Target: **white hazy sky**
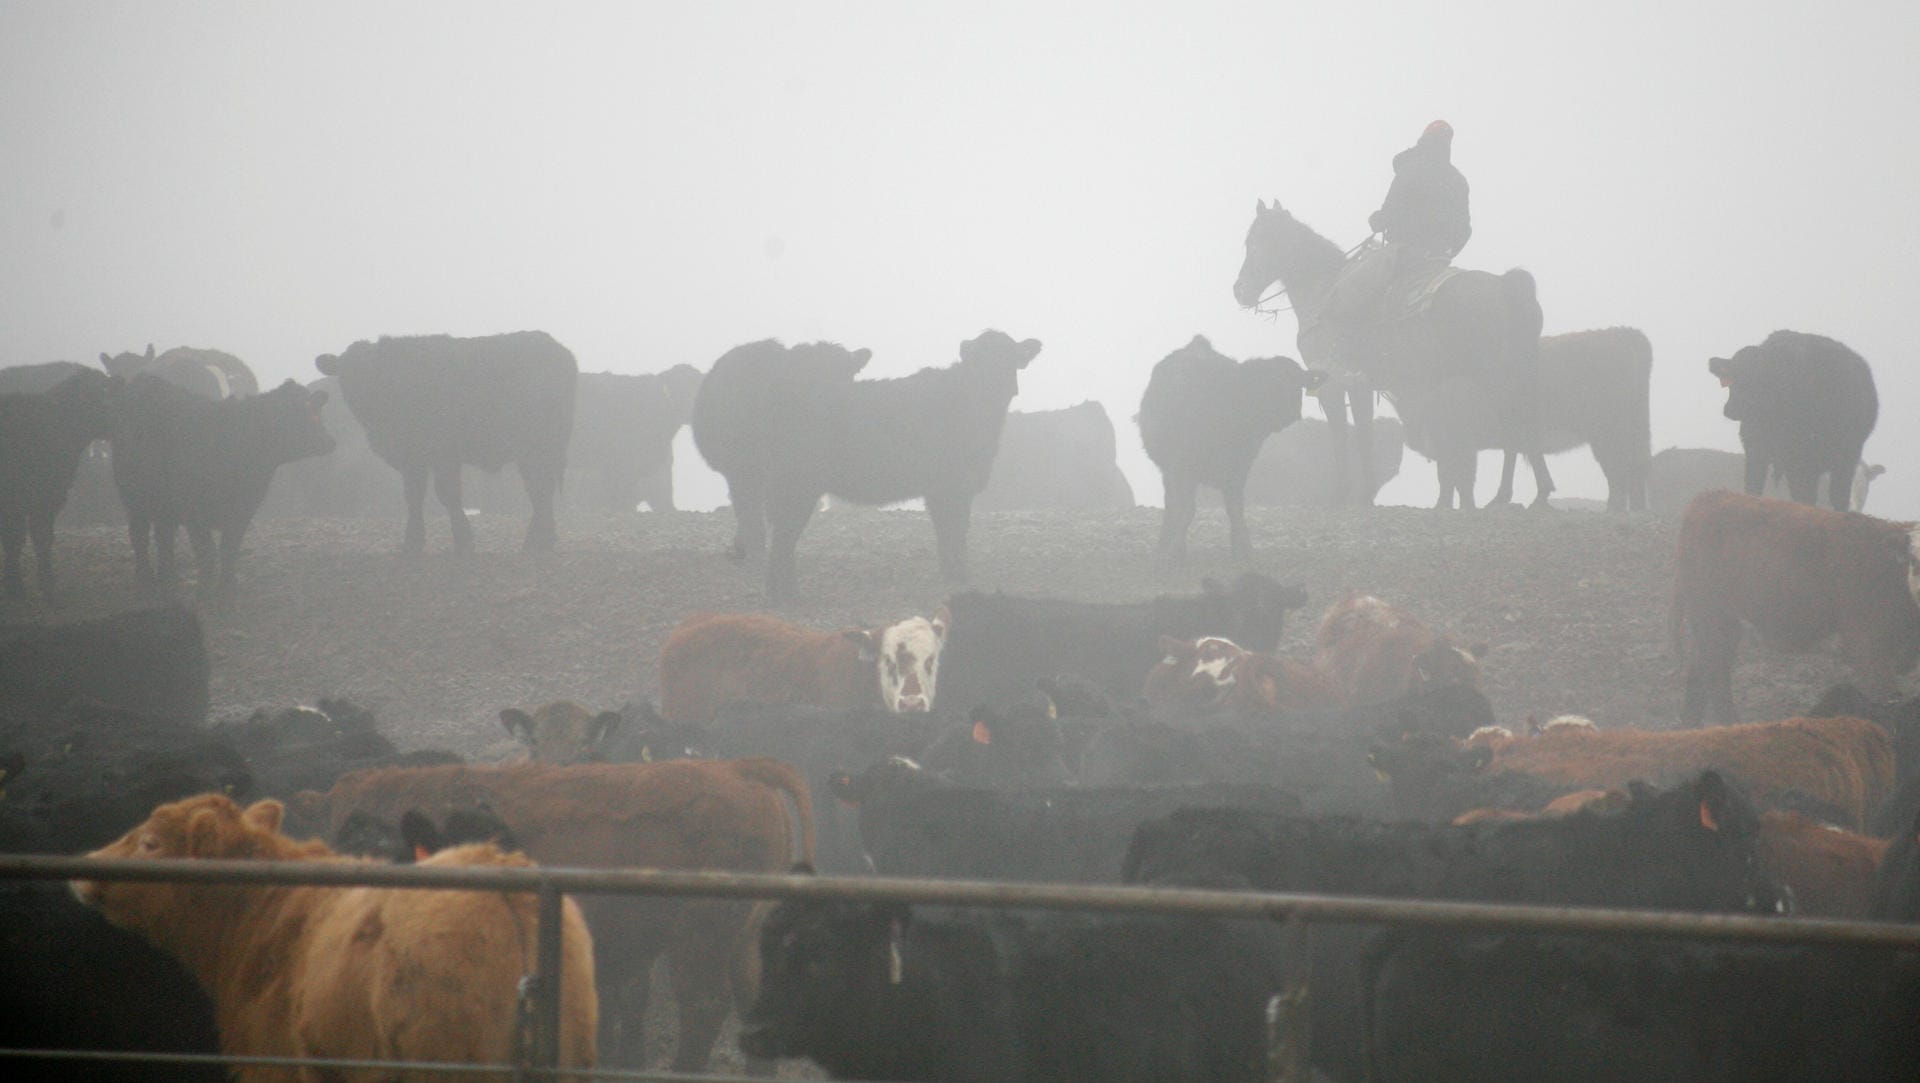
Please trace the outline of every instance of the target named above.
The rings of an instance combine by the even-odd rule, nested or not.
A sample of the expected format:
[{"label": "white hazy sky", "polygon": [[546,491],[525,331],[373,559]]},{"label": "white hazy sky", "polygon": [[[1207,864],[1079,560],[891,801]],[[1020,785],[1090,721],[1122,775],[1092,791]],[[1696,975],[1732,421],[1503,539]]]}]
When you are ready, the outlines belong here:
[{"label": "white hazy sky", "polygon": [[[314,378],[313,357],[380,334],[549,330],[590,370],[654,371],[764,336],[873,347],[875,376],[951,361],[957,343],[989,325],[1046,342],[1015,406],[1036,410],[1099,397],[1120,426],[1123,463],[1143,501],[1160,493],[1129,420],[1153,362],[1199,332],[1233,356],[1292,351],[1293,325],[1239,311],[1229,293],[1256,198],[1274,198],[1344,245],[1358,240],[1390,177],[1390,158],[1436,116],[1456,126],[1455,159],[1472,183],[1475,234],[1462,265],[1535,272],[1549,332],[1631,323],[1654,341],[1654,445],[1738,446],[1704,362],[1785,326],[1839,337],[1875,365],[1883,414],[1867,455],[1889,466],[1871,506],[1882,515],[1920,518],[1920,437],[1904,425],[1920,392],[1904,317],[1920,294],[1920,4],[1624,1],[1575,7],[1536,0],[1313,4],[787,3],[121,3],[4,1],[0,29],[0,364],[186,344],[236,352],[267,380]],[[1603,496],[1599,474],[1584,453],[1555,460],[1565,495]],[[1432,466],[1414,457],[1387,497],[1424,504],[1434,495]]]}]

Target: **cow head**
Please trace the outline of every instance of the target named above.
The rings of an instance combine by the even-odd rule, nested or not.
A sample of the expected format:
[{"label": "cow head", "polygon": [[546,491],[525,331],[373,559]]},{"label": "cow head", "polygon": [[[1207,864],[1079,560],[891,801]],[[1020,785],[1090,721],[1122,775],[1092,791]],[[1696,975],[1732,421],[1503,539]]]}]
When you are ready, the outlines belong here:
[{"label": "cow head", "polygon": [[61,404],[62,415],[74,426],[75,435],[102,439],[110,435],[113,403],[124,383],[123,378],[95,370],[83,370],[65,379],[48,392],[49,396]]},{"label": "cow head", "polygon": [[1290,357],[1277,356],[1250,358],[1240,364],[1239,369],[1247,401],[1272,410],[1266,417],[1275,432],[1299,420],[1302,415],[1303,392],[1317,389],[1327,378],[1326,372],[1308,371]]},{"label": "cow head", "polygon": [[1713,358],[1709,360],[1709,371],[1729,393],[1723,414],[1729,420],[1745,422],[1761,418],[1792,404],[1791,396],[1774,386],[1762,347],[1748,346],[1736,351],[1732,358]]},{"label": "cow head", "polygon": [[1248,651],[1271,653],[1277,650],[1287,612],[1307,605],[1308,595],[1300,584],[1283,584],[1261,573],[1245,571],[1228,588],[1211,579],[1203,580],[1203,592],[1223,604],[1226,620],[1216,628]]},{"label": "cow head", "polygon": [[247,406],[261,415],[257,430],[266,438],[259,454],[278,465],[332,452],[335,444],[322,419],[322,411],[327,399],[326,391],[309,389],[288,378],[276,389],[248,400]]},{"label": "cow head", "polygon": [[1144,694],[1150,706],[1161,709],[1202,709],[1219,705],[1235,690],[1240,664],[1249,653],[1228,639],[1210,636],[1189,641],[1162,635],[1159,642],[1165,657],[1147,675]]},{"label": "cow head", "polygon": [[571,701],[556,701],[540,707],[529,713],[518,708],[504,708],[499,715],[502,725],[527,748],[531,760],[544,763],[573,764],[596,761],[605,742],[619,726],[623,716],[617,711],[594,712]]},{"label": "cow head", "polygon": [[886,709],[892,713],[930,712],[934,706],[940,653],[944,645],[951,617],[943,605],[932,619],[916,617],[878,628],[848,630],[844,635],[859,648],[861,660],[875,662],[880,694]]},{"label": "cow head", "polygon": [[[278,800],[263,800],[243,809],[224,794],[204,794],[156,807],[147,820],[108,845],[85,856],[102,859],[178,859],[182,858],[261,859],[293,858],[326,851],[320,844],[300,845],[278,834],[285,808]],[[113,924],[144,934],[163,948],[177,948],[174,932],[192,924],[180,918],[203,907],[193,902],[208,890],[195,885],[148,882],[76,880],[69,885],[79,902],[97,909]]]},{"label": "cow head", "polygon": [[862,1071],[845,1058],[851,1053],[834,1036],[845,1032],[844,1019],[882,1009],[879,1000],[907,978],[903,953],[912,915],[907,906],[823,900],[788,900],[771,910],[760,933],[761,984],[758,995],[742,1022],[738,1045],[750,1056],[767,1058],[813,1056],[832,1067],[836,1076],[882,1077],[899,1074],[896,1070]]},{"label": "cow head", "polygon": [[102,366],[109,374],[123,378],[130,378],[144,370],[155,361],[155,347],[150,343],[147,347],[144,355],[130,352],[124,352],[111,356],[104,352],[99,355]]},{"label": "cow head", "polygon": [[1035,338],[1016,342],[1006,334],[997,330],[988,330],[960,345],[960,366],[980,370],[983,383],[977,392],[983,397],[1001,401],[1010,401],[1018,391],[1018,371],[1024,369],[1042,349],[1042,343]]}]

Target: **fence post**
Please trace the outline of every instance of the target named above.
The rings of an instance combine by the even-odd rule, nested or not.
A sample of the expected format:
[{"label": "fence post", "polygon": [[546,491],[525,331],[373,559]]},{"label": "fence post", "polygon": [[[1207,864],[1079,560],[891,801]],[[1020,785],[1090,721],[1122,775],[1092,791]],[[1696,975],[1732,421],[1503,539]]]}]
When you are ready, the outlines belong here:
[{"label": "fence post", "polygon": [[[550,881],[542,884],[538,896],[537,957],[533,993],[533,1026],[531,1068],[549,1073],[557,1067],[559,1058],[562,984],[563,895]],[[545,1079],[554,1078],[549,1074],[539,1077]]]}]

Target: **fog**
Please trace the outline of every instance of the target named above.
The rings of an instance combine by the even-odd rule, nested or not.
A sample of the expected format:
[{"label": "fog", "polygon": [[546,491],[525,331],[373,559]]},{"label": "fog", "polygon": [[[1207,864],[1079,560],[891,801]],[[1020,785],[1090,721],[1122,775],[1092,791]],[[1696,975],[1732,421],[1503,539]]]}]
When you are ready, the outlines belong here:
[{"label": "fog", "polygon": [[[548,330],[590,371],[654,372],[766,336],[872,347],[871,376],[952,361],[957,344],[988,326],[1045,341],[1014,408],[1040,410],[1098,397],[1119,426],[1122,464],[1143,502],[1161,489],[1130,422],[1153,362],[1200,332],[1231,356],[1293,352],[1294,322],[1240,311],[1229,294],[1256,199],[1274,199],[1343,245],[1358,242],[1390,179],[1390,159],[1437,116],[1455,125],[1454,159],[1473,186],[1474,235],[1461,266],[1533,271],[1550,333],[1628,323],[1654,344],[1654,446],[1738,447],[1705,361],[1785,327],[1835,336],[1874,364],[1883,410],[1866,458],[1889,465],[1868,510],[1920,518],[1920,476],[1906,414],[1919,395],[1903,316],[1920,290],[1914,144],[1920,125],[1920,7],[1888,3],[1614,3],[1572,19],[1560,5],[1503,2],[1292,5],[550,4],[9,3],[0,9],[0,365],[187,344],[235,352],[268,382],[314,379],[313,357],[377,335]],[[1583,451],[1553,460],[1563,496],[1605,497],[1599,471]],[[680,465],[682,506],[713,507],[724,490],[686,448]],[[1412,455],[1384,502],[1431,503],[1433,467]]]}]

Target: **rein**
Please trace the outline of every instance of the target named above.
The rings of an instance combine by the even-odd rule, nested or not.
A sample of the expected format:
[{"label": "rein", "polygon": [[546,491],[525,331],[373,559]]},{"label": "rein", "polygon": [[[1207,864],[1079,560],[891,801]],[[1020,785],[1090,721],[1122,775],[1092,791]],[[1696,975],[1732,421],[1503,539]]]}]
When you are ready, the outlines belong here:
[{"label": "rein", "polygon": [[[1263,308],[1267,303],[1287,294],[1287,289],[1284,282],[1279,282],[1277,291],[1265,294],[1249,307],[1252,312],[1268,316],[1270,320],[1276,320],[1280,313],[1294,311],[1295,305],[1291,301],[1283,307]],[[1343,253],[1343,262],[1352,258],[1354,254],[1370,244],[1377,234],[1369,234],[1367,237]]]}]

